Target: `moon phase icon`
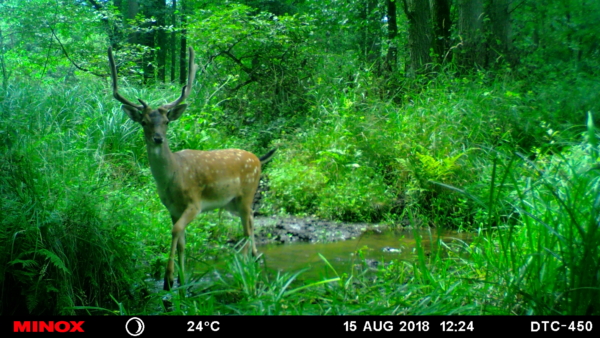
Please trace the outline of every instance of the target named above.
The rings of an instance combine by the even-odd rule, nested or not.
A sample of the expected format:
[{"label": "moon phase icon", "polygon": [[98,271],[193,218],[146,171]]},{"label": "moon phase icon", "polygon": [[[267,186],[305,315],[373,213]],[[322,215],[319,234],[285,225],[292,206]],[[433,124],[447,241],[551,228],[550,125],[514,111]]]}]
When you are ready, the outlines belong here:
[{"label": "moon phase icon", "polygon": [[[140,319],[136,317],[131,317],[126,323],[125,327],[128,334],[135,337],[141,335],[143,332],[145,328],[144,322]],[[133,321],[132,325],[129,323]]]}]

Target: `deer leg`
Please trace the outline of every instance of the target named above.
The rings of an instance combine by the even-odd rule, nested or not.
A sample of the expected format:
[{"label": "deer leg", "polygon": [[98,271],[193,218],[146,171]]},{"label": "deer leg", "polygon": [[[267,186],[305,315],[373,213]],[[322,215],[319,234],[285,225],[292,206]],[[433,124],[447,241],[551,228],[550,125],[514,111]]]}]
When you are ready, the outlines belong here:
[{"label": "deer leg", "polygon": [[185,263],[185,247],[186,239],[185,228],[182,233],[179,237],[177,244],[177,250],[179,266],[180,271],[179,280],[179,284],[182,285],[185,283],[184,277],[185,267],[184,269]]},{"label": "deer leg", "polygon": [[[164,290],[170,290],[174,281],[174,262],[176,251],[178,255],[182,279],[184,279],[184,261],[185,257],[184,253],[185,245],[185,228],[195,217],[200,210],[194,206],[189,206],[173,226],[172,231],[172,239],[169,257],[164,279]],[[180,280],[180,284],[184,284],[185,280]]]},{"label": "deer leg", "polygon": [[[255,245],[253,229],[253,213],[249,203],[245,203],[242,201],[240,209],[240,216],[242,224],[244,231],[244,235],[249,239],[252,250],[252,254],[257,257],[257,250]],[[245,247],[245,252],[247,252],[247,244]]]}]

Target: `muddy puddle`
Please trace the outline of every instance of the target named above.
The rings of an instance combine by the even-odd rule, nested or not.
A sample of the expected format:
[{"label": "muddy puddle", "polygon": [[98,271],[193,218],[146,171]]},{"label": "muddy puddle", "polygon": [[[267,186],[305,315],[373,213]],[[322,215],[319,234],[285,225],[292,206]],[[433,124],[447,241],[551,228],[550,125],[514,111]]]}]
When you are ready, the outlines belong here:
[{"label": "muddy puddle", "polygon": [[[422,247],[426,255],[439,252],[444,255],[449,250],[458,250],[472,240],[473,235],[469,233],[435,229],[403,230],[391,230],[378,225],[333,222],[307,218],[259,218],[255,220],[257,248],[262,255],[267,269],[273,272],[295,272],[307,268],[298,278],[302,280],[319,280],[325,277],[334,277],[335,275],[321,256],[336,270],[337,274],[348,273],[356,270],[373,269],[392,260],[402,260],[413,261],[417,259],[416,236],[420,237]],[[214,269],[220,270],[225,267],[218,261],[195,264],[189,261],[194,275]],[[364,265],[363,257],[368,264]]]},{"label": "muddy puddle", "polygon": [[[403,260],[412,261],[417,259],[417,255],[415,235],[420,236],[422,245],[425,255],[429,255],[439,250],[446,250],[459,242],[467,242],[471,240],[467,234],[448,231],[439,234],[424,230],[406,230],[402,231],[386,231],[382,233],[368,232],[354,239],[328,243],[311,243],[269,244],[258,247],[259,251],[264,255],[267,268],[274,271],[291,272],[303,269],[309,269],[301,274],[301,279],[318,280],[325,276],[334,277],[333,273],[328,271],[327,264],[322,257],[339,273],[350,273],[352,269],[359,270],[364,270],[365,268],[375,269],[381,264],[395,260]],[[438,246],[438,238],[445,244]],[[368,263],[366,268],[362,258]]]}]

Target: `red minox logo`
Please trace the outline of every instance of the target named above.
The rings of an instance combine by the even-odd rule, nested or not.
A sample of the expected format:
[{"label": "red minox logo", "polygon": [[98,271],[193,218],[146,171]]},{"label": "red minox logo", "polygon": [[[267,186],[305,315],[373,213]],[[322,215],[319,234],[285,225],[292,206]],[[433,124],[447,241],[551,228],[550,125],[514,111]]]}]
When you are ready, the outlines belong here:
[{"label": "red minox logo", "polygon": [[13,332],[78,332],[84,332],[81,326],[84,324],[84,321],[77,321],[79,322],[71,321],[56,321],[58,322],[50,321],[14,321]]}]

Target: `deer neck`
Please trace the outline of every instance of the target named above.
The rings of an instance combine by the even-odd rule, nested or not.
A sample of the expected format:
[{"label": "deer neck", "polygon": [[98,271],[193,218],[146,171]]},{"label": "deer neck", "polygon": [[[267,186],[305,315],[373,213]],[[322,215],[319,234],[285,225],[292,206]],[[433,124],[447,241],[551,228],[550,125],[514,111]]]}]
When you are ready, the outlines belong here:
[{"label": "deer neck", "polygon": [[147,143],[147,150],[151,171],[159,188],[164,187],[173,182],[177,171],[177,165],[175,158],[168,145],[166,138],[162,144],[153,144]]}]

